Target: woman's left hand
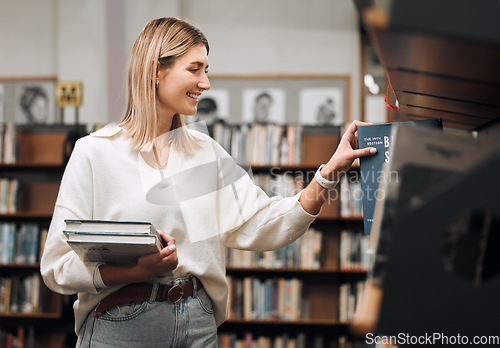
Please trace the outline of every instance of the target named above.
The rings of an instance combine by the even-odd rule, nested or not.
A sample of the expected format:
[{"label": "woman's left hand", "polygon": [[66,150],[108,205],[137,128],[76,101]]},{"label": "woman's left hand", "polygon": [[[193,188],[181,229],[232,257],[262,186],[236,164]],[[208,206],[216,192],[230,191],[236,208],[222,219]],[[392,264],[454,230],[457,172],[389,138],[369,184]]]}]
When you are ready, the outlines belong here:
[{"label": "woman's left hand", "polygon": [[343,174],[349,170],[356,158],[362,157],[374,154],[377,152],[376,148],[370,147],[358,149],[358,138],[356,133],[359,126],[366,126],[372,124],[356,120],[351,123],[346,131],[343,135],[339,144],[335,152],[331,158],[322,169],[321,173],[327,180],[338,180]]}]

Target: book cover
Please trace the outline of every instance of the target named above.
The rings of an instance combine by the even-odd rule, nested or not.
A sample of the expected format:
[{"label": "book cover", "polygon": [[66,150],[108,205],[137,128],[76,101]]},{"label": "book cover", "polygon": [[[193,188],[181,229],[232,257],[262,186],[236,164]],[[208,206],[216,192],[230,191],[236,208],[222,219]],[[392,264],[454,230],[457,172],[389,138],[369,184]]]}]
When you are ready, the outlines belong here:
[{"label": "book cover", "polygon": [[391,151],[390,146],[392,142],[391,137],[391,131],[394,125],[400,125],[400,124],[431,127],[442,128],[442,119],[428,119],[430,120],[413,121],[362,126],[358,128],[358,148],[373,147],[377,148],[377,153],[371,156],[363,157],[360,158],[360,175],[363,200],[362,201],[364,228],[365,234],[369,234],[371,230],[375,206],[377,199],[383,199],[383,192],[380,192],[379,187],[383,168],[383,164],[389,161]]},{"label": "book cover", "polygon": [[158,243],[161,248],[162,242],[154,235],[146,235],[124,234],[108,234],[98,233],[100,234],[90,233],[92,234],[81,232],[70,232],[66,231],[64,232],[69,242],[81,242],[94,243],[137,244],[154,244]]},{"label": "book cover", "polygon": [[100,242],[76,241],[68,240],[67,242],[83,261],[110,263],[124,265],[134,265],[141,256],[159,251],[162,248],[157,244],[159,243],[151,242],[147,244],[133,243]]},{"label": "book cover", "polygon": [[64,221],[66,224],[65,231],[82,232],[123,233],[133,233],[152,234],[156,234],[157,232],[154,226],[150,222],[136,221],[124,221],[102,220],[76,220],[68,219]]},{"label": "book cover", "polygon": [[83,261],[111,263],[124,265],[129,264],[135,264],[140,256],[157,252],[167,245],[156,229],[151,223],[138,221],[117,221],[95,220],[65,220],[66,226],[64,233],[68,239],[67,242]]}]

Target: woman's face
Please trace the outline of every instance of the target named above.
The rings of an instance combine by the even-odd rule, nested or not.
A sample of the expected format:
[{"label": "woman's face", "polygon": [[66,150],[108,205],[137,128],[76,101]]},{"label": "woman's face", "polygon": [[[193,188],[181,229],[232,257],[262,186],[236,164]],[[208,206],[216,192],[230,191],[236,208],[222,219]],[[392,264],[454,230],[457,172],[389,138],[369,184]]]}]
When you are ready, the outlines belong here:
[{"label": "woman's face", "polygon": [[171,66],[165,69],[160,68],[157,75],[158,79],[157,102],[159,115],[163,117],[171,117],[177,113],[184,115],[194,115],[197,110],[198,98],[203,91],[210,89],[210,84],[207,76],[208,60],[206,48],[202,43],[191,48],[183,55],[177,58]]},{"label": "woman's face", "polygon": [[48,106],[47,101],[44,97],[40,96],[37,96],[33,102],[30,108],[31,114],[33,118],[33,122],[38,124],[42,124],[46,122],[48,118]]}]

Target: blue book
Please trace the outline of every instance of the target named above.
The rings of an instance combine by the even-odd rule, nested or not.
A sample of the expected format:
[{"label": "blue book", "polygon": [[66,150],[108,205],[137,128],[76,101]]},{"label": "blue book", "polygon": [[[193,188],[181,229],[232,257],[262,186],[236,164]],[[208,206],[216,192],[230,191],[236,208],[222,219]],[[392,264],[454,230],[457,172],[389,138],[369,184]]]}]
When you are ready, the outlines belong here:
[{"label": "blue book", "polygon": [[383,199],[384,193],[379,191],[379,187],[384,163],[389,161],[391,140],[391,130],[393,125],[398,124],[408,124],[418,126],[424,126],[442,128],[442,119],[427,119],[429,120],[412,121],[372,125],[358,127],[358,148],[373,147],[377,148],[377,153],[371,156],[363,157],[360,158],[360,175],[361,187],[363,195],[363,210],[364,230],[365,234],[370,234],[375,206],[378,199]]}]

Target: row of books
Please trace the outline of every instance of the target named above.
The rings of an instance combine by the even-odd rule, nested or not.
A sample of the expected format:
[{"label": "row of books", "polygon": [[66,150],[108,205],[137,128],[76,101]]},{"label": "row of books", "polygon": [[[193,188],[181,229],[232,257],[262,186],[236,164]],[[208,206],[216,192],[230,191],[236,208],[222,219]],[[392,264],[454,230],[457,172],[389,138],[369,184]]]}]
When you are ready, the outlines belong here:
[{"label": "row of books", "polygon": [[361,341],[353,341],[344,335],[334,339],[317,334],[308,334],[300,332],[295,335],[291,335],[286,333],[272,336],[256,335],[251,333],[247,333],[241,336],[235,333],[228,332],[218,333],[218,347],[221,348],[323,348],[327,347],[350,348],[359,348],[368,347],[367,344]]},{"label": "row of books", "polygon": [[255,184],[259,186],[265,192],[270,196],[278,196],[287,197],[295,195],[299,192],[305,187],[305,183],[301,174],[281,173],[276,173],[272,175],[265,173],[258,173],[260,174],[255,174],[253,179]]},{"label": "row of books", "polygon": [[[309,302],[307,298],[303,297],[303,280],[296,278],[278,278],[260,279],[256,277],[248,277],[238,278],[228,275],[227,280],[230,288],[229,301],[230,319],[263,320],[297,320],[309,318]],[[339,285],[339,298],[338,321],[345,322],[352,320],[359,301],[362,297],[364,286],[364,281],[358,281],[353,283],[347,282]]]},{"label": "row of books", "polygon": [[21,326],[14,329],[7,329],[0,327],[0,347],[11,348],[36,348],[35,331],[35,327],[25,327]]},{"label": "row of books", "polygon": [[340,183],[340,216],[343,218],[361,218],[363,215],[362,204],[363,206],[363,192],[361,188],[361,182],[359,178],[358,172],[354,171],[355,172],[349,172],[342,176]]},{"label": "row of books", "polygon": [[339,321],[343,322],[352,321],[358,302],[362,297],[365,281],[359,281],[354,283],[344,283],[339,285],[339,311],[338,315]]},{"label": "row of books", "polygon": [[[314,175],[314,172],[292,173],[287,172],[283,173],[273,173],[272,175],[267,173],[259,173],[254,175],[253,179],[255,184],[262,188],[264,192],[270,196],[274,196],[278,195],[284,197],[292,196],[304,189],[307,184]],[[361,188],[361,183],[357,172],[351,172],[341,177],[339,192],[334,190],[329,192],[329,199],[333,200],[340,199],[340,216],[343,218],[362,218],[363,214],[362,208],[363,196],[363,192]]]},{"label": "row of books", "polygon": [[248,277],[238,278],[228,275],[226,277],[228,282],[230,291],[229,298],[230,318],[236,318],[260,320],[270,319],[291,320],[305,319],[308,315],[307,301],[303,301],[302,291],[303,285],[302,279],[294,278],[274,278],[262,280],[256,277]]},{"label": "row of books", "polygon": [[25,223],[17,224],[13,222],[4,222],[0,224],[0,264],[18,263],[21,264],[31,264],[39,262],[47,235],[47,229],[40,228],[39,224],[33,223]]},{"label": "row of books", "polygon": [[17,150],[18,146],[17,127],[14,123],[4,123],[0,125],[0,163],[15,163],[17,159]]},{"label": "row of books", "polygon": [[306,268],[317,269],[321,267],[322,236],[322,232],[310,227],[305,234],[292,243],[278,250],[262,252],[251,251],[232,249],[228,248],[226,265],[236,267],[253,267],[276,268]]},{"label": "row of books", "polygon": [[369,270],[371,261],[370,256],[367,252],[369,246],[370,236],[360,232],[346,230],[342,230],[340,233],[339,261],[340,269],[345,271],[358,270]]},{"label": "row of books", "polygon": [[230,125],[222,123],[216,123],[213,127],[213,137],[234,159],[244,159],[254,165],[289,165],[301,163],[302,153],[302,138],[303,126],[299,125],[253,124]]},{"label": "row of books", "polygon": [[20,203],[19,196],[19,180],[16,178],[0,178],[0,214],[9,214],[16,213]]},{"label": "row of books", "polygon": [[18,276],[0,277],[0,313],[39,313],[45,311],[44,302],[48,295],[48,290],[42,282],[40,274],[34,273],[24,277]]}]

